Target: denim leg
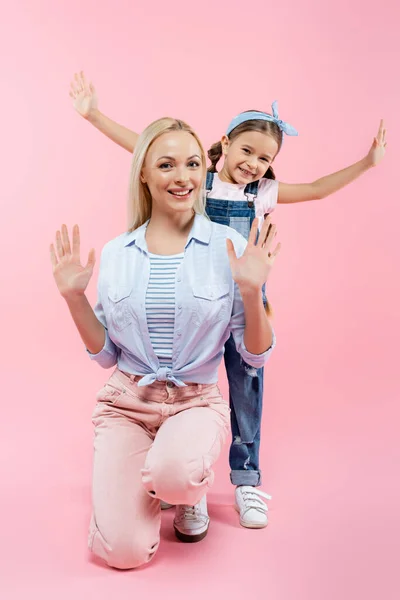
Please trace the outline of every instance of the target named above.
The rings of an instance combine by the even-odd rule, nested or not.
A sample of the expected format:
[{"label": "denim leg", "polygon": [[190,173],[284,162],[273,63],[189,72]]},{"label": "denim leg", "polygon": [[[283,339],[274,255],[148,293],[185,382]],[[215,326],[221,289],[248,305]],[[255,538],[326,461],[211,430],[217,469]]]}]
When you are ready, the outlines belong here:
[{"label": "denim leg", "polygon": [[249,485],[256,486],[261,484],[261,472],[259,466],[260,433],[262,409],[263,383],[263,369],[256,369],[246,364],[238,353],[232,335],[225,345],[225,353],[224,357],[229,385],[229,396],[231,412],[232,441],[230,449],[229,459],[231,471],[231,482],[235,485]]}]

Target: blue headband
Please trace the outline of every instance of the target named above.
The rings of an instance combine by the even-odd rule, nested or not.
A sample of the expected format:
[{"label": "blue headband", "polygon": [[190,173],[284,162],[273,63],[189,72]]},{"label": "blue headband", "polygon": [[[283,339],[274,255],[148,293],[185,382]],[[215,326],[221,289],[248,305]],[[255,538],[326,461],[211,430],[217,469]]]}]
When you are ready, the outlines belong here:
[{"label": "blue headband", "polygon": [[278,110],[278,106],[277,101],[274,101],[272,105],[272,115],[262,112],[250,111],[242,113],[236,116],[231,122],[226,132],[226,135],[229,135],[236,127],[245,122],[252,120],[262,120],[274,122],[280,129],[284,134],[291,136],[297,136],[298,134],[297,130],[289,124],[279,119]]}]

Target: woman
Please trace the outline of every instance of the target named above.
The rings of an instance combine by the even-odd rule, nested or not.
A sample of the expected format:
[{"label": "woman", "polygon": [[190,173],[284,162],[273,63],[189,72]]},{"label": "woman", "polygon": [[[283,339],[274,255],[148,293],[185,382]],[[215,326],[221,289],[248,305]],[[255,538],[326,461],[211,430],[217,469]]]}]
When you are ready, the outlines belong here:
[{"label": "woman", "polygon": [[[280,247],[270,249],[277,231],[267,218],[256,241],[257,223],[253,224],[248,244],[242,236],[229,227],[210,222],[204,215],[204,187],[206,160],[200,141],[188,125],[179,120],[161,119],[148,126],[139,138],[132,164],[130,199],[131,225],[128,231],[110,242],[103,249],[99,273],[97,306],[92,309],[84,293],[94,270],[94,250],[90,251],[86,267],[80,264],[78,227],[74,226],[72,248],[65,224],[56,235],[56,248],[50,247],[54,276],[91,358],[105,368],[118,365],[111,377],[98,394],[93,420],[95,426],[93,490],[93,511],[89,539],[90,549],[113,567],[124,569],[140,566],[153,558],[159,544],[160,522],[160,500],[201,510],[204,495],[213,482],[212,466],[219,455],[229,423],[229,408],[217,387],[217,370],[223,354],[224,344],[232,332],[237,349],[247,364],[260,369],[275,345],[273,330],[264,309],[262,291]],[[176,534],[184,541],[197,541],[207,535],[208,517],[205,512],[202,529],[194,533],[182,531],[175,520]]]}]

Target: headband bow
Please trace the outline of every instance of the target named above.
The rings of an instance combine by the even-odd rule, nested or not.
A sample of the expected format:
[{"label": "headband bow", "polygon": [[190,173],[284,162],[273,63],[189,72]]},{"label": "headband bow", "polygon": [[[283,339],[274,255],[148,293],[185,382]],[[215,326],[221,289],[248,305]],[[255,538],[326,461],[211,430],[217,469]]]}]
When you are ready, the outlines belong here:
[{"label": "headband bow", "polygon": [[294,127],[280,119],[279,118],[277,101],[272,102],[272,115],[263,112],[251,111],[245,112],[238,115],[232,120],[225,134],[229,135],[233,129],[245,122],[252,120],[262,120],[274,122],[284,134],[291,136],[297,136],[298,132]]}]

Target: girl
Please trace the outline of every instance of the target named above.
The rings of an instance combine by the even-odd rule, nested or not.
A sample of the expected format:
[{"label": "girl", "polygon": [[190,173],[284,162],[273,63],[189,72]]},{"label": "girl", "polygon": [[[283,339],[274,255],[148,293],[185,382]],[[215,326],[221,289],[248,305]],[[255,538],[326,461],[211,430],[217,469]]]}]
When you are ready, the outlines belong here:
[{"label": "girl", "polygon": [[[85,294],[95,263],[94,250],[90,251],[87,266],[81,265],[79,229],[74,226],[72,248],[65,224],[56,234],[56,248],[50,247],[54,277],[91,358],[105,368],[118,365],[111,377],[98,394],[93,419],[95,430],[93,485],[93,511],[89,539],[90,549],[111,566],[122,569],[134,568],[149,561],[158,549],[160,529],[160,499],[179,505],[203,506],[205,490],[213,483],[212,466],[219,454],[229,425],[229,407],[223,400],[217,385],[217,374],[226,341],[231,334],[241,357],[255,369],[261,368],[274,346],[274,334],[264,309],[261,291],[279,251],[279,245],[272,251],[271,245],[276,234],[276,227],[266,220],[256,242],[257,226],[252,228],[248,242],[234,230],[212,222],[205,217],[203,195],[206,157],[197,136],[186,123],[172,119],[160,119],[146,128],[138,140],[132,165],[130,200],[134,217],[129,231],[106,244],[102,252],[98,285],[98,302],[93,312]],[[208,518],[205,506],[202,527],[187,534],[176,526],[177,536],[184,541],[198,541],[207,534]]]},{"label": "girl", "polygon": [[[211,220],[218,223],[229,225],[247,237],[256,216],[261,222],[264,217],[275,209],[277,203],[291,203],[321,199],[337,191],[380,162],[385,153],[386,133],[382,120],[377,135],[367,155],[360,161],[342,170],[307,184],[287,184],[276,181],[272,165],[282,146],[283,135],[297,135],[296,130],[278,117],[277,103],[273,103],[272,114],[256,111],[249,111],[242,113],[233,119],[221,141],[213,145],[208,152],[212,165],[208,170],[206,183],[207,195],[206,211]],[[231,482],[235,485],[235,504],[240,516],[240,522],[244,527],[259,528],[267,526],[267,506],[264,500],[270,497],[256,488],[262,483],[259,462],[260,431],[263,389],[263,370],[249,367],[236,351],[232,337],[226,343],[224,356],[229,384],[232,435],[233,439],[230,449]],[[70,93],[76,110],[97,128],[115,142],[130,152],[134,151],[138,135],[108,118],[98,110],[98,99],[93,85],[86,82],[84,74],[80,73],[71,85]],[[221,171],[217,173],[216,166],[222,156],[224,161]],[[269,309],[265,296],[264,300],[268,313]]]}]

